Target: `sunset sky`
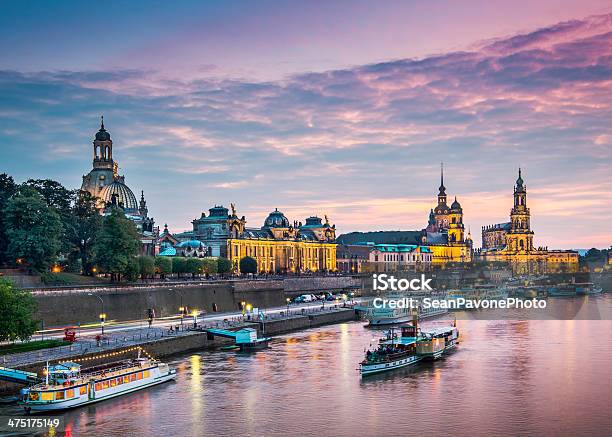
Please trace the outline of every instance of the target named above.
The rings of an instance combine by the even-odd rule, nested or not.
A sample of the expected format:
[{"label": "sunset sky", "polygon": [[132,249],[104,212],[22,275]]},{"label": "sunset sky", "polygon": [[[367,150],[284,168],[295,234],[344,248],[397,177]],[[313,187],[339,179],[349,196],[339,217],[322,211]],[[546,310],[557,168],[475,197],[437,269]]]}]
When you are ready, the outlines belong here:
[{"label": "sunset sky", "polygon": [[609,1],[488,1],[379,1],[66,2],[3,2],[0,29],[0,167],[20,182],[28,178],[53,178],[74,189],[91,167],[92,143],[102,113],[114,143],[114,156],[127,183],[137,195],[144,189],[150,212],[161,227],[166,221],[173,232],[192,228],[190,222],[213,205],[234,203],[249,225],[260,227],[267,213],[277,207],[292,221],[326,213],[341,233],[357,230],[422,229],[436,200],[440,161],[445,163],[445,184],[451,199],[457,194],[477,246],[480,246],[480,226],[507,220],[512,203],[512,188],[520,165],[526,183],[536,244],[557,248],[609,247],[612,243],[612,10]]}]

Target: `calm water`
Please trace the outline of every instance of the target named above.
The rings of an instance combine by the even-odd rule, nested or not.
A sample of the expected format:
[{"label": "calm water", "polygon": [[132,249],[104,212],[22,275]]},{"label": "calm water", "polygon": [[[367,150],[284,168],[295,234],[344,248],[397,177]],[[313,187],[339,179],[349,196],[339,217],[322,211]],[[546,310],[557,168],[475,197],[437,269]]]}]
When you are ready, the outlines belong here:
[{"label": "calm water", "polygon": [[[324,327],[275,338],[271,350],[246,355],[229,352],[205,352],[181,356],[170,362],[178,368],[178,381],[67,413],[65,417],[73,436],[105,436],[302,435],[335,436],[440,434],[451,435],[525,435],[530,434],[559,435],[606,435],[612,427],[612,320],[550,321],[522,321],[458,320],[462,341],[456,352],[439,361],[361,380],[356,369],[365,349],[381,333],[364,328],[363,323],[354,322]],[[612,308],[612,295],[589,299],[587,305]],[[447,324],[449,316],[425,325]],[[572,300],[565,300],[562,306],[573,305]]]}]

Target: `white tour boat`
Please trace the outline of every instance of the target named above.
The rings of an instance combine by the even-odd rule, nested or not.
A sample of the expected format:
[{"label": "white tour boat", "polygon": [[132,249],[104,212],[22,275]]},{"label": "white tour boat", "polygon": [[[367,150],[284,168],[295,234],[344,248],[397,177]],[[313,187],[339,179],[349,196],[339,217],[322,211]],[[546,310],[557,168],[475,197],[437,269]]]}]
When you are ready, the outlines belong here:
[{"label": "white tour boat", "polygon": [[26,413],[51,411],[68,409],[101,401],[139,390],[174,379],[177,370],[170,368],[168,364],[157,361],[150,357],[141,358],[140,354],[141,348],[138,348],[138,358],[113,363],[81,370],[81,365],[74,362],[64,362],[46,367],[44,382],[22,389],[20,402]]},{"label": "white tour boat", "polygon": [[380,341],[377,349],[373,351],[367,351],[364,359],[360,364],[359,372],[363,376],[388,371],[412,365],[424,360],[440,358],[444,354],[457,346],[459,333],[456,326],[442,327],[427,331],[420,331],[416,325],[416,320],[413,320],[413,325],[403,326],[399,339],[391,330],[386,338]]}]

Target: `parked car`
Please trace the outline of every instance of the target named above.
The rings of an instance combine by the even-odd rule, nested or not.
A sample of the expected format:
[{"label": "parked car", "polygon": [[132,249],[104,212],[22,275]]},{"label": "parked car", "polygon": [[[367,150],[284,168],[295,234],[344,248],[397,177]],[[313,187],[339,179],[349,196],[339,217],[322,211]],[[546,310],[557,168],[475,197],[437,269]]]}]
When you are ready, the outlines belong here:
[{"label": "parked car", "polygon": [[302,303],[311,302],[317,299],[316,298],[313,294],[303,294],[305,295],[301,295],[295,298],[294,302],[298,303]]}]

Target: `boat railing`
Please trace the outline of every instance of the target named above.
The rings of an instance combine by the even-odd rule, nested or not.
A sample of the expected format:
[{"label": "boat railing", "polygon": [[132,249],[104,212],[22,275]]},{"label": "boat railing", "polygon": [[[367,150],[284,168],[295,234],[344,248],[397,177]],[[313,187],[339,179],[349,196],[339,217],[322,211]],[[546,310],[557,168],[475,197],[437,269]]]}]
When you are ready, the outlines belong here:
[{"label": "boat railing", "polygon": [[82,372],[81,376],[83,379],[87,378],[91,378],[104,375],[108,375],[112,373],[132,368],[141,368],[144,362],[138,362],[134,361],[132,362],[128,362],[121,365],[95,371],[89,372]]}]

